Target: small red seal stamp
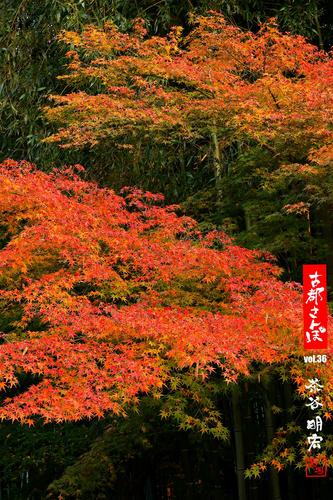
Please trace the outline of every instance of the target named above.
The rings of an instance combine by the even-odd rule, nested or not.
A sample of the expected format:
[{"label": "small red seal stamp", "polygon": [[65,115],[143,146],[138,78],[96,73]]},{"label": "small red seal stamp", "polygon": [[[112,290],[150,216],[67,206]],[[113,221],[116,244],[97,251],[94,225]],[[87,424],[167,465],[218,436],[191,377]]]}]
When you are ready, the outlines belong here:
[{"label": "small red seal stamp", "polygon": [[306,472],[306,477],[309,478],[314,478],[327,477],[327,465],[322,463],[322,461],[317,457],[309,456],[305,458]]}]

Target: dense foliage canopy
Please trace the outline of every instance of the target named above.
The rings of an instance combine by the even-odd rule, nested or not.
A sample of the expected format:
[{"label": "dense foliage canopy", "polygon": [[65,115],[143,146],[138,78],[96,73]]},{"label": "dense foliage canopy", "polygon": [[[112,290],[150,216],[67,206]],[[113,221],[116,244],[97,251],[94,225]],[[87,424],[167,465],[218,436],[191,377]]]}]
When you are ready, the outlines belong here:
[{"label": "dense foliage canopy", "polygon": [[[235,246],[229,238],[217,232],[201,235],[192,219],[175,215],[174,207],[161,207],[154,204],[162,197],[133,190],[123,198],[82,180],[71,170],[46,174],[25,163],[7,162],[1,166],[1,220],[5,244],[1,251],[1,303],[7,315],[14,314],[1,346],[2,388],[18,386],[21,372],[33,375],[25,390],[5,400],[1,409],[2,418],[22,419],[38,414],[47,419],[77,419],[83,416],[102,415],[107,409],[117,413],[141,392],[163,388],[174,370],[187,370],[204,381],[217,367],[228,382],[235,381],[239,373],[248,374],[252,361],[271,363],[284,360],[300,351],[301,309],[299,291],[291,284],[284,284],[276,279],[280,269],[260,260],[264,254]],[[223,245],[223,250],[213,249],[216,244]]]},{"label": "dense foliage canopy", "polygon": [[[185,206],[199,219],[212,222],[241,235],[242,241],[250,247],[265,248],[277,255],[290,276],[300,280],[300,263],[309,258],[328,262],[330,280],[333,275],[332,255],[333,226],[327,215],[332,209],[332,75],[333,61],[330,52],[326,52],[307,42],[304,37],[280,32],[274,19],[262,25],[258,32],[245,31],[228,23],[222,15],[213,12],[209,15],[194,17],[191,31],[187,34],[177,25],[166,37],[149,36],[141,21],[136,21],[131,32],[124,33],[111,23],[105,24],[104,29],[88,25],[82,33],[66,32],[59,37],[70,46],[68,73],[60,77],[68,82],[72,91],[64,95],[53,96],[56,106],[48,107],[46,113],[49,120],[61,127],[46,142],[60,142],[63,148],[93,147],[105,160],[118,149],[132,167],[129,177],[133,183],[142,182],[143,175],[148,180],[148,188],[176,185]],[[155,143],[178,167],[165,179],[167,160],[149,154]],[[120,161],[119,165],[110,169],[106,176],[117,185],[128,168]],[[216,195],[207,179],[207,161],[214,173]],[[188,179],[192,179],[193,196],[185,198]],[[194,161],[188,156],[196,147],[202,156]],[[149,159],[138,166],[138,157],[145,159],[146,152]]]},{"label": "dense foliage canopy", "polygon": [[236,138],[243,141],[258,141],[261,147],[269,147],[272,154],[281,154],[281,149],[289,148],[298,151],[302,145],[305,156],[309,147],[332,141],[331,126],[332,105],[331,84],[333,63],[330,55],[320,51],[300,36],[280,33],[274,20],[262,26],[258,33],[246,32],[226,22],[222,15],[214,14],[193,18],[194,27],[188,35],[183,36],[181,27],[174,27],[167,37],[146,37],[147,31],[139,20],[133,25],[133,34],[123,33],[112,23],[105,24],[103,30],[93,26],[87,27],[82,33],[66,32],[60,37],[72,48],[66,55],[73,60],[68,66],[69,74],[62,76],[72,85],[82,87],[86,80],[89,84],[89,91],[73,92],[52,98],[61,105],[47,110],[48,118],[64,124],[64,128],[50,138],[55,141],[61,141],[70,146],[94,143],[108,137],[130,139],[138,134],[154,133],[154,139],[165,141],[178,136],[189,139],[210,134],[213,128],[222,136],[225,145]]},{"label": "dense foliage canopy", "polygon": [[[143,0],[138,2],[118,0],[3,0],[0,19],[0,121],[0,163],[0,177],[0,497],[20,500],[48,498],[84,499],[129,498],[237,498],[279,498],[313,500],[308,483],[303,480],[307,449],[304,428],[311,413],[305,406],[307,379],[318,376],[324,385],[319,413],[324,423],[325,438],[319,455],[321,462],[333,468],[332,398],[333,394],[332,347],[325,352],[327,363],[303,363],[301,275],[302,263],[327,262],[329,299],[333,297],[333,228],[332,55],[333,11],[329,0],[204,0]],[[330,482],[321,481],[317,494],[328,499]]]}]

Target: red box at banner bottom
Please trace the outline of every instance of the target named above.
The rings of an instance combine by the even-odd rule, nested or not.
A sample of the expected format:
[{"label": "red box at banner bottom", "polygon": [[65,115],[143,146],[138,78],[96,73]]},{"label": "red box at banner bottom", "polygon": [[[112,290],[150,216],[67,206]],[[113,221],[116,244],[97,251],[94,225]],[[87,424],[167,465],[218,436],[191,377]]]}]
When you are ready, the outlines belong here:
[{"label": "red box at banner bottom", "polygon": [[326,264],[305,264],[303,267],[303,308],[304,330],[304,348],[308,350],[327,349],[328,343],[327,320],[327,293],[326,268]]}]

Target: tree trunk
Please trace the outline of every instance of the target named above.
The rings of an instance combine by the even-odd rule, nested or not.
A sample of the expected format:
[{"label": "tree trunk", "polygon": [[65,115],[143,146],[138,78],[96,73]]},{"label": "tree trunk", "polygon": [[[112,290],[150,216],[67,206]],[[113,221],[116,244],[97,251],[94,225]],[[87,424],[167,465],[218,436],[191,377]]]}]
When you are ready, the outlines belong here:
[{"label": "tree trunk", "polygon": [[318,38],[319,46],[321,50],[324,50],[324,45],[323,41],[321,28],[319,19],[318,10],[318,6],[316,5],[314,16],[315,23],[316,25]]},{"label": "tree trunk", "polygon": [[214,168],[215,184],[217,191],[218,202],[222,200],[222,171],[221,156],[220,149],[218,141],[217,133],[217,129],[215,119],[214,124],[212,130],[211,135],[213,150],[213,158]]},{"label": "tree trunk", "polygon": [[[298,497],[297,494],[295,479],[295,475],[294,471],[287,470],[287,475],[288,500],[297,500]],[[284,405],[286,409],[291,407],[293,403],[292,396],[292,388],[291,383],[287,382],[287,383],[283,384]]]},{"label": "tree trunk", "polygon": [[234,432],[235,441],[236,461],[236,471],[238,491],[238,500],[246,500],[246,493],[244,473],[245,468],[244,453],[244,449],[242,427],[242,422],[240,404],[239,389],[236,385],[232,391],[232,408],[233,412]]},{"label": "tree trunk", "polygon": [[[264,394],[264,406],[265,416],[266,432],[267,440],[268,444],[271,443],[274,436],[274,427],[273,416],[271,408],[271,403],[269,395],[272,386],[269,378],[266,374],[262,380],[265,391]],[[279,477],[277,472],[275,469],[271,468],[269,476],[271,492],[272,496],[272,500],[281,500]]]},{"label": "tree trunk", "polygon": [[323,219],[323,227],[324,235],[326,242],[328,246],[327,257],[327,285],[333,290],[333,208],[329,206],[325,206],[322,213]]},{"label": "tree trunk", "polygon": [[246,231],[248,231],[250,230],[252,226],[252,222],[250,214],[250,210],[247,206],[243,206],[244,215],[245,227]]}]

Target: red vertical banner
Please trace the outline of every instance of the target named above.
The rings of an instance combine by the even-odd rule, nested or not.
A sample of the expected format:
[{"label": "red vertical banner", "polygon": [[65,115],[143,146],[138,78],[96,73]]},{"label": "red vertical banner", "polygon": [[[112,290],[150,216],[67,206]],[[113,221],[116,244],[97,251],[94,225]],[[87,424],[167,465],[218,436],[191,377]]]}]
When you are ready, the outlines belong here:
[{"label": "red vertical banner", "polygon": [[326,349],[328,345],[327,322],[327,295],[326,268],[326,264],[308,264],[303,266],[303,306],[304,328],[304,348],[309,350]]}]

